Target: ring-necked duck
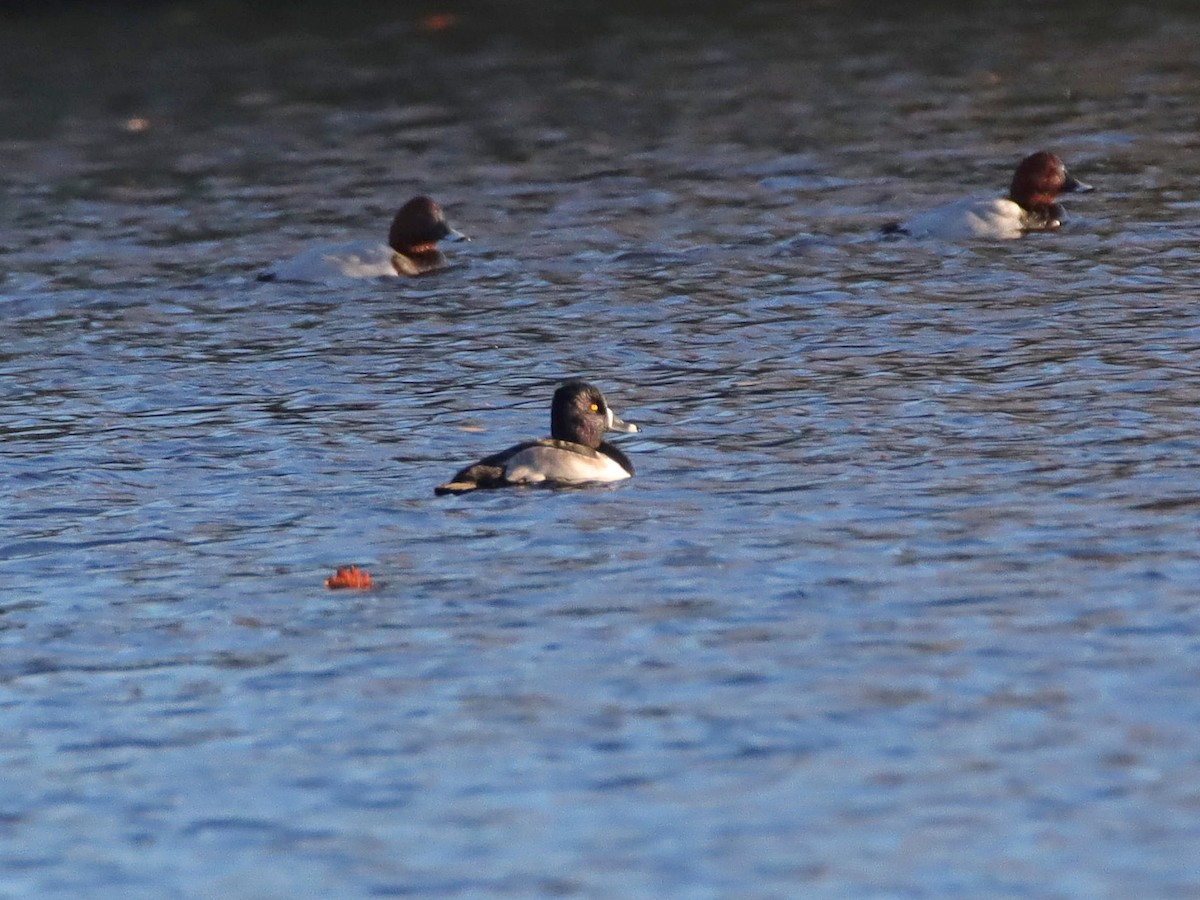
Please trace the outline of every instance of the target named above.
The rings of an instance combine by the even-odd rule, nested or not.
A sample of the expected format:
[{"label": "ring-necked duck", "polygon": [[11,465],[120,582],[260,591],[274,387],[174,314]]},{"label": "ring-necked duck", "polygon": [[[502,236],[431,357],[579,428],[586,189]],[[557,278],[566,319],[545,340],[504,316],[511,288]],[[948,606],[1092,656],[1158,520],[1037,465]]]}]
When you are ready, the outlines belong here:
[{"label": "ring-necked duck", "polygon": [[570,380],[559,387],[554,394],[551,409],[551,437],[518,444],[459,471],[451,481],[435,488],[437,494],[461,493],[480,488],[496,488],[519,484],[609,482],[630,478],[634,473],[633,466],[622,451],[602,439],[605,431],[632,433],[640,431],[637,425],[624,422],[615,416],[599,389],[580,380]]},{"label": "ring-necked duck", "polygon": [[1063,211],[1057,200],[1059,193],[1092,191],[1092,187],[1072,177],[1059,157],[1053,153],[1041,151],[1024,158],[1015,171],[1007,198],[968,198],[934,209],[902,224],[893,223],[883,227],[884,234],[905,234],[913,237],[958,240],[974,238],[997,239],[1015,239],[1030,231],[1051,231],[1061,227]]},{"label": "ring-necked duck", "polygon": [[414,276],[446,268],[449,262],[437,247],[438,240],[456,241],[470,239],[449,226],[439,206],[430,197],[418,196],[405,203],[396,214],[390,226],[387,244],[358,242],[312,249],[281,263],[273,269],[259,276],[260,281],[319,281],[341,277],[360,278]]}]

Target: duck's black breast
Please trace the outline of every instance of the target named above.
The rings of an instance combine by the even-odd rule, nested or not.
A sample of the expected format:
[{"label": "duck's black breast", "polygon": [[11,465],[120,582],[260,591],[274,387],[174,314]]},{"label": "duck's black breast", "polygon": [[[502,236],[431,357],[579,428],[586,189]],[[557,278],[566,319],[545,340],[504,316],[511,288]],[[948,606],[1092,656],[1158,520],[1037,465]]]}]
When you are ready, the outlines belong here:
[{"label": "duck's black breast", "polygon": [[392,264],[398,275],[405,276],[415,276],[442,270],[449,266],[448,260],[442,252],[438,250],[418,253],[411,252],[405,253],[394,251],[392,258]]},{"label": "duck's black breast", "polygon": [[607,456],[613,460],[631,476],[635,474],[633,466],[628,457],[616,446],[608,442],[602,442],[598,449],[598,453]]}]

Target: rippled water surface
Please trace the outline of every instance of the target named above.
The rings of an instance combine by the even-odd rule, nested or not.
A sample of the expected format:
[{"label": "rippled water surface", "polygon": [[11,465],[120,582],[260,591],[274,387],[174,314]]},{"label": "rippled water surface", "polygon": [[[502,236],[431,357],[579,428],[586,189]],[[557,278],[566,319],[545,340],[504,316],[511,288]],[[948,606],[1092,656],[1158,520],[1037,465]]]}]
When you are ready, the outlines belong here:
[{"label": "rippled water surface", "polygon": [[[435,15],[384,4],[241,11],[238,4],[0,13],[0,347],[3,515],[0,548],[0,896],[1200,897],[1200,304],[1199,14],[1193,6],[998,3],[972,4],[761,4],[705,7],[447,8]],[[616,486],[433,498],[432,488],[465,462],[546,430],[549,393],[573,374],[593,380],[641,434],[621,439],[638,476]],[[878,240],[878,226],[962,193],[1002,191],[1017,160],[1037,148],[1054,148],[1097,193],[1068,197],[1065,230],[994,245]],[[448,247],[456,266],[431,278],[315,285],[257,283],[256,272],[314,243],[382,237],[393,209],[417,192],[432,193],[474,243]],[[351,561],[372,571],[371,592],[326,591],[323,578]]]}]

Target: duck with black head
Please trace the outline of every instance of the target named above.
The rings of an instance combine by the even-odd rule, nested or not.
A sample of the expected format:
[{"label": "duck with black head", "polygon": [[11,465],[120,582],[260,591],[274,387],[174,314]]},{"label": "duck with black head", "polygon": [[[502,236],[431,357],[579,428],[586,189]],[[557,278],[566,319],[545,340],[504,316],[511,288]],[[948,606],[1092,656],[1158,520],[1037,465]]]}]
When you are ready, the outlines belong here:
[{"label": "duck with black head", "polygon": [[640,431],[637,425],[624,422],[615,415],[599,389],[581,380],[573,379],[561,385],[554,393],[551,408],[551,437],[518,444],[462,469],[448,482],[434,489],[437,494],[455,494],[477,490],[531,484],[573,484],[595,482],[611,482],[630,478],[634,473],[632,463],[619,448],[603,440],[606,431],[633,433]]},{"label": "duck with black head", "polygon": [[420,275],[446,268],[450,264],[437,245],[439,241],[470,240],[466,236],[449,225],[439,205],[427,196],[417,196],[405,203],[394,216],[389,231],[387,244],[358,242],[311,249],[280,264],[259,276],[260,281],[287,281],[318,282],[342,278],[370,278]]},{"label": "duck with black head", "polygon": [[1074,178],[1056,154],[1040,150],[1023,159],[1014,173],[1007,197],[968,198],[939,207],[903,223],[893,223],[883,227],[884,234],[901,234],[919,238],[932,238],[952,241],[974,239],[1016,239],[1029,232],[1057,230],[1064,217],[1058,198],[1061,193],[1091,191],[1092,187]]}]

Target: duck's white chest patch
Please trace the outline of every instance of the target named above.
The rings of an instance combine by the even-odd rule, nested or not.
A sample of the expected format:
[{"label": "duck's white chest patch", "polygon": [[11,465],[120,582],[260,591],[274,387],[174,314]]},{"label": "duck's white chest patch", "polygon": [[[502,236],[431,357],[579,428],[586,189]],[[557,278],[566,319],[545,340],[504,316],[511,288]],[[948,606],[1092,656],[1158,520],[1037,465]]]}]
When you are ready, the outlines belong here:
[{"label": "duck's white chest patch", "polygon": [[531,483],[547,481],[570,482],[609,482],[629,478],[631,474],[609,457],[599,453],[593,457],[555,447],[536,446],[522,450],[508,460],[505,467],[505,476],[510,482]]}]

